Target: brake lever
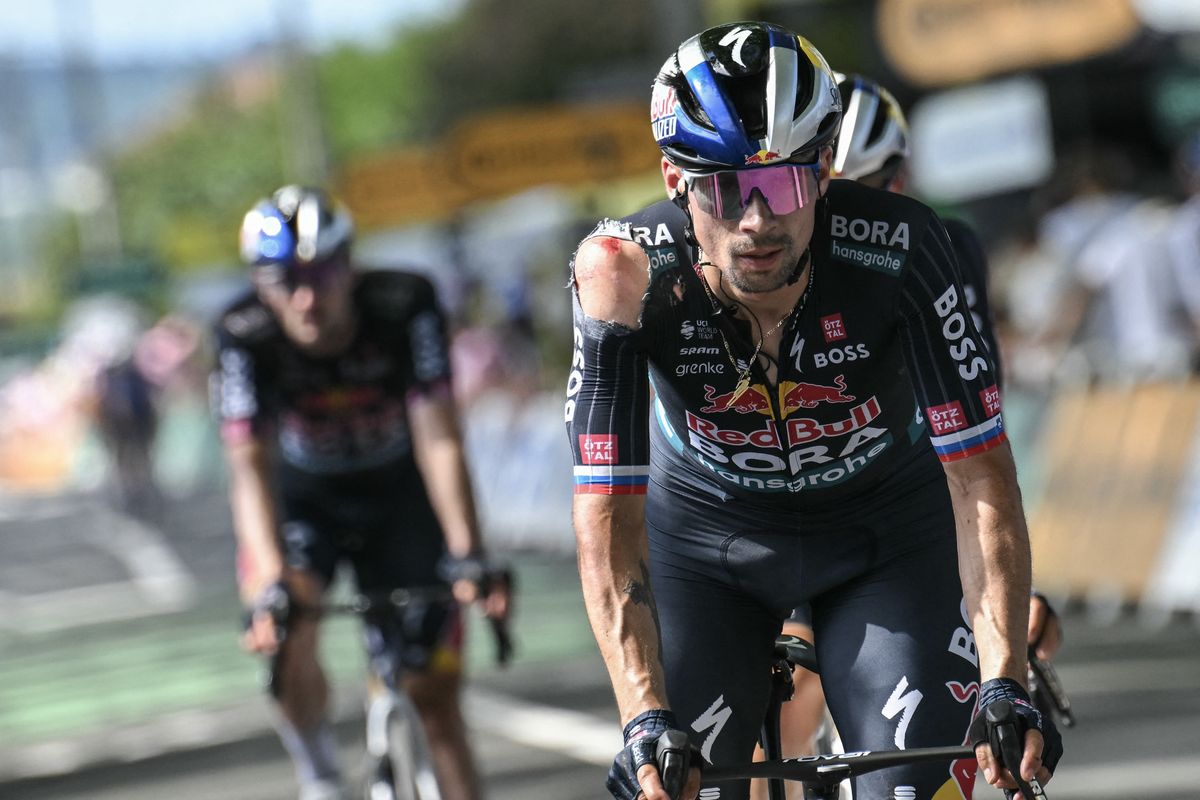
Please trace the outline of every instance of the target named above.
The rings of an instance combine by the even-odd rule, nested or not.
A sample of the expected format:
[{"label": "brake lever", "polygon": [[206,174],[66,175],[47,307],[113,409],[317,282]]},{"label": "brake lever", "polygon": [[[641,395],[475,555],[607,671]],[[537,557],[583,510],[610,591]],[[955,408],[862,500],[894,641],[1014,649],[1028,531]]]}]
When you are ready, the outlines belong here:
[{"label": "brake lever", "polygon": [[[999,700],[988,705],[986,711],[988,723],[992,725],[994,735],[993,750],[1000,758],[1000,766],[1009,772],[1022,795],[1023,800],[1049,800],[1036,777],[1026,782],[1020,772],[1020,768],[1024,746],[1018,731],[1016,712],[1009,700]],[[1005,796],[1011,800],[1016,793],[1010,789],[1005,789]]]},{"label": "brake lever", "polygon": [[672,800],[680,800],[686,782],[688,767],[688,750],[689,744],[687,736],[683,731],[668,730],[659,736],[656,748],[656,760],[660,777],[665,791]]},{"label": "brake lever", "polygon": [[[1056,670],[1052,663],[1037,656],[1035,649],[1031,646],[1028,653],[1029,670],[1031,678],[1030,684],[1031,694],[1036,698],[1045,698],[1053,712],[1053,714],[1064,727],[1074,727],[1075,720],[1069,699],[1065,692]],[[1044,713],[1050,710],[1046,708],[1040,708]]]}]

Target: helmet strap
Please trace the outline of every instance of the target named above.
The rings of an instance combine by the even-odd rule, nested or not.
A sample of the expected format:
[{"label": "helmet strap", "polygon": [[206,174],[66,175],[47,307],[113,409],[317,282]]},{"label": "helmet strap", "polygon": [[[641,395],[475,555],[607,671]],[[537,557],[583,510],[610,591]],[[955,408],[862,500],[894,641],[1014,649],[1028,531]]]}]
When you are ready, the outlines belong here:
[{"label": "helmet strap", "polygon": [[687,196],[688,188],[687,182],[681,180],[679,184],[681,188],[671,197],[671,201],[683,212],[687,221],[684,227],[684,235],[685,241],[693,250],[693,260],[697,257],[700,247],[694,231],[694,225]]}]

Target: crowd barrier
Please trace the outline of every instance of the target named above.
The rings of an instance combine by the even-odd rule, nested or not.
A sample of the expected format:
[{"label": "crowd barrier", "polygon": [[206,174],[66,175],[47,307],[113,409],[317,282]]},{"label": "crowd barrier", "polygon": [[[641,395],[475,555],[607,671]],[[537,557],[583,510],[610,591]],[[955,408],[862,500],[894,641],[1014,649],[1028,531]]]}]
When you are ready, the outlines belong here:
[{"label": "crowd barrier", "polygon": [[1031,437],[1038,478],[1029,513],[1036,584],[1045,591],[1087,601],[1174,611],[1200,609],[1200,470],[1200,440],[1196,421],[1200,406],[1200,383],[1154,384],[1059,391],[1051,398],[1036,436]]},{"label": "crowd barrier", "polygon": [[[1020,471],[1033,548],[1035,582],[1041,590],[1060,597],[1176,611],[1200,609],[1200,450],[1200,382],[1059,390],[1046,398],[1015,392],[1005,400],[1005,412]],[[570,552],[575,548],[571,522],[572,466],[563,425],[561,394],[550,392],[521,397],[495,392],[477,397],[463,413],[467,449],[482,520],[489,540],[501,548]],[[194,403],[167,413],[159,446],[159,473],[176,495],[220,482],[221,459],[211,421],[203,407]],[[21,448],[22,459],[13,458],[0,478],[0,498],[23,482],[9,480],[25,468],[24,481],[45,492],[54,477],[65,491],[92,487],[103,464],[94,441],[78,436],[72,459],[59,448]]]}]

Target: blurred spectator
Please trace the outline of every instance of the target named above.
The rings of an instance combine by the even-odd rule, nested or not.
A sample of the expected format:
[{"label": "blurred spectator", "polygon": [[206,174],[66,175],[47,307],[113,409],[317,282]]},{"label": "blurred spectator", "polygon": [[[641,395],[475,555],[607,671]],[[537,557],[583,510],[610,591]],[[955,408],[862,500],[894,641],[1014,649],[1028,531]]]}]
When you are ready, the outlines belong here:
[{"label": "blurred spectator", "polygon": [[118,506],[127,513],[143,519],[159,519],[162,510],[161,499],[153,469],[153,448],[158,425],[158,415],[154,400],[152,384],[132,354],[103,366],[97,375],[94,421],[110,460],[112,478]]},{"label": "blurred spectator", "polygon": [[1167,237],[1167,245],[1180,302],[1187,313],[1192,337],[1190,354],[1192,373],[1200,372],[1200,299],[1200,130],[1197,130],[1182,143],[1176,152],[1175,171],[1179,184],[1187,196],[1171,222]]},{"label": "blurred spectator", "polygon": [[1178,378],[1187,374],[1196,339],[1192,324],[1183,324],[1177,281],[1166,252],[1167,233],[1173,209],[1163,200],[1141,197],[1124,189],[1128,165],[1117,151],[1089,151],[1068,162],[1064,174],[1071,187],[1069,198],[1043,215],[1036,245],[1028,240],[1021,258],[1010,262],[1009,313],[1023,335],[1015,343],[1012,364],[1014,381],[1035,384],[1046,381],[1127,382]]}]

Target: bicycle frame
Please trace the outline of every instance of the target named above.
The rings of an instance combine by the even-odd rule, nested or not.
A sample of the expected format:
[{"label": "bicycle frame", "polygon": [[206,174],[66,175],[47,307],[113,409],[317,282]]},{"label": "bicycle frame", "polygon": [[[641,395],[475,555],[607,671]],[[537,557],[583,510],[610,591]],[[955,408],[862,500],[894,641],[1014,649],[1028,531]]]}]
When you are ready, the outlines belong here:
[{"label": "bicycle frame", "polygon": [[[394,633],[385,626],[375,626],[384,639],[382,651],[368,656],[368,666],[381,688],[370,697],[366,711],[366,750],[374,768],[364,776],[366,800],[442,800],[431,752],[418,711],[401,686],[399,680],[404,668],[398,653]],[[316,606],[293,606],[279,615],[280,630],[286,631],[287,618],[293,615],[323,616],[334,615],[355,615],[366,621],[374,614],[401,613],[414,604],[455,602],[448,586],[437,586],[417,589],[397,589],[381,596],[357,595],[346,602],[329,602]],[[281,647],[270,660],[269,686],[272,694],[278,696]],[[382,766],[383,773],[371,774]]]}]

